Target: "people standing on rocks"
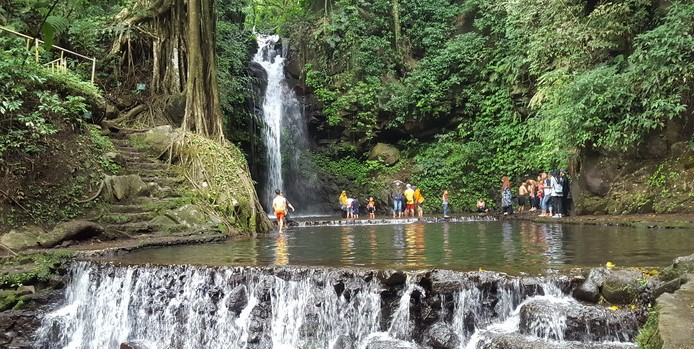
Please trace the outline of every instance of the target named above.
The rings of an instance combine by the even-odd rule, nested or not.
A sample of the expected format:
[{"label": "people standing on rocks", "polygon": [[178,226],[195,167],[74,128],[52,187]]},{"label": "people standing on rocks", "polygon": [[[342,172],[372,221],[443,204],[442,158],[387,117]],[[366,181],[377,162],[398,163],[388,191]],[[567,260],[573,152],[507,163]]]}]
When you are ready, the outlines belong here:
[{"label": "people standing on rocks", "polygon": [[446,190],[444,190],[442,196],[442,204],[443,216],[444,218],[448,218],[449,203],[448,200],[448,191]]},{"label": "people standing on rocks", "polygon": [[423,206],[424,198],[421,192],[421,189],[413,185],[412,189],[414,189],[413,197],[415,204],[416,209],[418,218],[422,218],[423,214]]},{"label": "people standing on rocks", "polygon": [[410,184],[406,184],[406,189],[403,194],[405,198],[406,202],[405,216],[412,215],[410,216],[414,217],[415,208],[414,191],[411,186]]},{"label": "people standing on rocks", "polygon": [[277,219],[279,231],[281,232],[283,230],[285,222],[285,218],[287,211],[288,206],[294,212],[294,207],[289,204],[287,200],[282,196],[282,192],[277,188],[275,191],[276,196],[272,203],[272,207]]},{"label": "people standing on rocks", "polygon": [[374,199],[373,196],[370,196],[367,202],[367,206],[366,207],[368,214],[368,218],[371,219],[375,219],[376,204]]},{"label": "people standing on rocks", "polygon": [[402,218],[403,210],[403,204],[404,198],[402,194],[397,192],[392,194],[393,206],[393,218]]},{"label": "people standing on rocks", "polygon": [[523,213],[525,210],[526,201],[528,196],[528,190],[525,182],[521,182],[521,183],[518,189],[518,202],[519,206],[518,209],[519,213]]},{"label": "people standing on rocks", "polygon": [[502,179],[501,198],[502,196],[502,211],[504,215],[513,213],[512,198],[513,196],[511,192],[510,186],[511,186],[509,178],[507,176],[503,176]]}]

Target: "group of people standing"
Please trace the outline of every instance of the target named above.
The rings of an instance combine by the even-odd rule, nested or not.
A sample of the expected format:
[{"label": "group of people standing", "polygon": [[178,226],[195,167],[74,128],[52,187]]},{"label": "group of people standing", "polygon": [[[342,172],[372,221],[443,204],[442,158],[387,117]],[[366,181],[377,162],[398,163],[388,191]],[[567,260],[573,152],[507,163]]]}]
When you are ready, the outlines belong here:
[{"label": "group of people standing", "polygon": [[[391,198],[393,203],[392,212],[393,218],[412,217],[417,217],[421,218],[423,215],[423,209],[422,205],[425,199],[419,187],[406,184],[405,190],[401,193],[397,192],[392,194]],[[342,191],[339,198],[340,206],[344,213],[344,218],[358,219],[360,212],[360,201],[356,198],[352,198],[347,195],[346,191]],[[366,205],[366,209],[369,219],[375,219],[376,203],[373,196],[369,196]],[[445,190],[442,197],[445,217],[448,213],[448,193]]]},{"label": "group of people standing", "polygon": [[[397,192],[392,194],[391,198],[393,202],[393,218],[399,218],[411,216],[411,217],[415,217],[415,215],[420,218],[423,216],[423,208],[422,206],[425,200],[420,188],[413,186],[410,184],[406,184],[406,188],[402,194]],[[445,195],[446,199],[446,208],[447,206],[447,191]]]},{"label": "group of people standing", "polygon": [[[570,210],[571,201],[570,180],[566,170],[557,170],[549,172],[543,171],[536,180],[528,179],[522,182],[518,188],[518,212],[525,212],[526,206],[530,206],[528,212],[541,210],[540,217],[550,217],[559,218],[568,214]],[[502,213],[508,214],[513,212],[513,195],[511,191],[511,186],[508,176],[502,177]]]},{"label": "group of people standing", "polygon": [[[342,191],[339,200],[341,208],[345,214],[345,218],[358,219],[360,212],[360,201],[356,198],[352,198],[348,197],[346,191]],[[374,219],[376,210],[376,203],[373,196],[370,196],[367,201],[366,208],[367,213],[369,219]]]}]

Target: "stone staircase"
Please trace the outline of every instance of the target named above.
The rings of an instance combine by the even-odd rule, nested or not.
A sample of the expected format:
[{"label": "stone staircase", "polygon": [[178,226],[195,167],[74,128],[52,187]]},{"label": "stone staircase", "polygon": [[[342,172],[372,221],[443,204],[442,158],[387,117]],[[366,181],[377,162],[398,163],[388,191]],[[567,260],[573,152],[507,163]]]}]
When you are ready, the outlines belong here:
[{"label": "stone staircase", "polygon": [[[95,222],[101,225],[105,231],[103,236],[109,239],[136,238],[159,236],[186,236],[204,234],[221,234],[217,222],[208,222],[204,224],[195,223],[193,219],[184,219],[180,217],[189,217],[185,211],[191,209],[191,198],[185,196],[186,192],[192,189],[183,176],[175,173],[169,164],[161,161],[149,153],[149,149],[145,147],[137,147],[127,136],[123,138],[111,138],[117,152],[115,160],[123,169],[119,175],[135,175],[140,177],[134,179],[141,185],[146,187],[137,197],[121,201],[115,201],[109,205]],[[202,216],[198,209],[197,215]]]}]

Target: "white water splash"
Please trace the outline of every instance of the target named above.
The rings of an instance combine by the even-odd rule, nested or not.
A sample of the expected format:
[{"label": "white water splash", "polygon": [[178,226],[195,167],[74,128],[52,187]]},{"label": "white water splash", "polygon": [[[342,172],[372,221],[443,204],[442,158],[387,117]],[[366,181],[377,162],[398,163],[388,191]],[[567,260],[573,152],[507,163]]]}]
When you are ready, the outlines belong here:
[{"label": "white water splash", "polygon": [[[44,317],[35,348],[117,348],[122,342],[141,343],[148,349],[227,348],[271,347],[276,348],[323,348],[346,347],[365,348],[372,343],[390,343],[399,347],[420,347],[414,342],[426,338],[426,334],[413,332],[416,310],[415,291],[421,302],[426,297],[425,288],[416,283],[417,277],[410,275],[396,298],[391,297],[385,305],[382,295],[384,285],[375,276],[355,275],[342,270],[168,266],[117,266],[106,264],[79,262],[72,267],[64,305]],[[492,273],[476,273],[472,279],[465,273],[450,273],[446,280],[460,283],[455,304],[441,314],[440,319],[450,318],[450,326],[459,338],[459,348],[477,348],[497,334],[518,334],[520,307],[528,301],[557,302],[575,302],[550,282],[536,284],[543,296],[524,296],[528,285],[518,279]],[[535,338],[561,342],[564,331],[562,319],[546,313],[529,326]],[[381,312],[384,306],[394,310],[386,319]]]}]

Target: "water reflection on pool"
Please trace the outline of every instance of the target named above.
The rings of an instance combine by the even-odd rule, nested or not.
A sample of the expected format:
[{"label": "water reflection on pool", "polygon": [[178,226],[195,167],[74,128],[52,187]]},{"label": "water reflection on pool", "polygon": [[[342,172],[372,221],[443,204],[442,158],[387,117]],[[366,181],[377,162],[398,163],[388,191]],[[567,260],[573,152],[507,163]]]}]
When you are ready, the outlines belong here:
[{"label": "water reflection on pool", "polygon": [[540,272],[545,270],[603,265],[608,261],[623,266],[666,266],[674,257],[694,253],[694,232],[686,230],[659,230],[612,227],[548,224],[514,221],[492,222],[441,223],[394,225],[312,227],[292,228],[286,232],[256,239],[244,239],[215,244],[170,247],[140,251],[114,258],[119,261],[131,263],[228,265],[266,266],[271,265],[332,266],[352,266],[374,268],[416,269],[435,268],[458,270],[476,270],[480,268],[514,273],[521,272]]}]

